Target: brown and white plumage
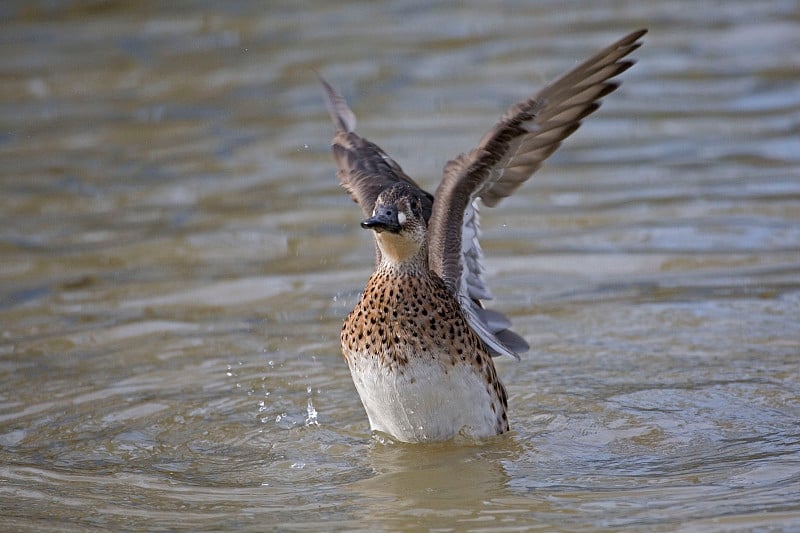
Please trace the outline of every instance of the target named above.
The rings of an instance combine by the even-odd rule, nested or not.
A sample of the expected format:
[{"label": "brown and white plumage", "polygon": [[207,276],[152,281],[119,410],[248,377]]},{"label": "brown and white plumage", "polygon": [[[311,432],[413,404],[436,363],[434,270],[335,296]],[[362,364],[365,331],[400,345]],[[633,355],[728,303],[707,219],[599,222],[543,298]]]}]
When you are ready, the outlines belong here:
[{"label": "brown and white plumage", "polygon": [[[370,311],[364,302],[375,278],[384,279],[383,283],[393,283],[385,276],[411,272],[444,289],[434,297],[448,299],[469,327],[466,336],[480,338],[476,358],[483,360],[482,353],[515,357],[528,349],[527,343],[509,329],[511,323],[503,314],[483,308],[482,300],[491,299],[491,294],[483,281],[479,240],[478,199],[491,208],[522,185],[579,125],[583,119],[599,107],[601,99],[618,88],[618,83],[611,80],[632,66],[634,61],[625,58],[641,45],[640,39],[647,31],[642,29],[626,36],[578,65],[531,97],[512,106],[473,149],[446,163],[443,178],[434,196],[426,192],[377,146],[355,133],[355,116],[344,100],[322,78],[329,110],[337,129],[332,145],[340,182],[369,218],[361,225],[375,230],[377,269],[354,313]],[[367,327],[352,314],[345,325],[355,336],[343,335],[342,342],[368,415],[375,408],[367,405],[363,388],[371,386],[358,376],[351,359],[377,353],[358,345],[358,329]],[[383,358],[414,355],[405,348],[394,353],[379,346]],[[398,404],[383,414],[384,418],[399,417],[404,407]],[[505,389],[501,403],[495,398],[493,408],[505,410]],[[370,415],[373,428],[387,431],[388,423],[376,423]],[[386,398],[379,394],[369,402],[387,402]],[[496,378],[490,358],[491,371],[481,371]],[[405,258],[407,244],[414,253]],[[440,349],[443,359],[451,351]],[[488,427],[474,433],[484,434],[490,431]]]}]

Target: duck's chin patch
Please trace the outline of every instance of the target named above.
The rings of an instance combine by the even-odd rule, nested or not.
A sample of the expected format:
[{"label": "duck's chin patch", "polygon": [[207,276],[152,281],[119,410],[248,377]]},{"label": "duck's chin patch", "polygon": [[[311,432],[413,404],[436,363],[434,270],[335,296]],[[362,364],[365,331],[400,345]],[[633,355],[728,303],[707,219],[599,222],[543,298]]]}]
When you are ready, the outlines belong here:
[{"label": "duck's chin patch", "polygon": [[416,255],[419,250],[419,244],[402,234],[385,231],[380,233],[375,233],[375,237],[377,241],[384,259],[396,263],[402,263]]}]

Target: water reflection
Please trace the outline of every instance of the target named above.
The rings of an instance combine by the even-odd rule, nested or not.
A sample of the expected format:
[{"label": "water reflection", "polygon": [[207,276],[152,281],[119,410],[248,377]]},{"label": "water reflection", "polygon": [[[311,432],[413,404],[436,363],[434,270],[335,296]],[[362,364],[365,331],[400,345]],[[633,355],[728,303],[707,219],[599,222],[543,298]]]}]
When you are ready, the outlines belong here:
[{"label": "water reflection", "polygon": [[402,526],[412,520],[421,528],[433,528],[442,523],[442,517],[464,524],[486,521],[480,515],[493,513],[491,500],[504,492],[500,488],[506,486],[510,479],[503,466],[507,461],[521,460],[523,450],[511,433],[481,444],[457,443],[410,446],[401,444],[371,446],[367,459],[374,472],[370,477],[347,485],[346,492],[353,492],[352,499],[368,503],[359,509],[358,521],[371,528],[386,527],[390,529]]}]

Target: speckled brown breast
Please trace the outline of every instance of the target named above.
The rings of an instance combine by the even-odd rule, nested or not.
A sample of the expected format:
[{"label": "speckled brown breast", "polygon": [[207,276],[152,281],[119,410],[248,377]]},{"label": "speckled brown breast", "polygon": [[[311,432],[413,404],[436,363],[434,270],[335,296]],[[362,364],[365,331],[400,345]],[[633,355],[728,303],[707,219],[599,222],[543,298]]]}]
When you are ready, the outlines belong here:
[{"label": "speckled brown breast", "polygon": [[[427,366],[433,363],[446,377],[456,369],[461,372],[468,367],[485,387],[475,393],[485,398],[475,398],[475,404],[486,400],[492,412],[492,428],[481,428],[474,432],[482,435],[503,433],[508,430],[506,391],[496,374],[494,364],[483,342],[469,327],[457,303],[443,283],[434,273],[416,271],[406,272],[378,269],[371,277],[358,304],[345,321],[341,336],[343,352],[356,381],[359,376],[364,387],[370,387],[368,373],[377,371],[387,375],[396,373],[395,381],[408,375],[408,385],[414,385],[414,379],[407,370],[414,365]],[[441,409],[474,409],[476,404],[461,406],[447,402]],[[371,394],[363,394],[359,390],[368,413]]]}]

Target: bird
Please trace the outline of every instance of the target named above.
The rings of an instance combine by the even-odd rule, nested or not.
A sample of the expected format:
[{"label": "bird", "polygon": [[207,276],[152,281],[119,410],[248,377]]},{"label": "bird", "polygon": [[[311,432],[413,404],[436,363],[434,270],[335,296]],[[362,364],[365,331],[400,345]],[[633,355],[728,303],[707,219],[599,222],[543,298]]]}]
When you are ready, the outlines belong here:
[{"label": "bird", "polygon": [[646,28],[626,35],[585,60],[531,96],[513,105],[472,149],[447,162],[435,194],[427,192],[378,146],[355,132],[357,118],[343,97],[318,74],[335,130],[331,146],[340,184],[363,211],[361,227],[371,231],[375,242],[375,267],[356,305],[341,326],[341,349],[373,431],[405,443],[448,441],[461,436],[471,439],[486,439],[509,431],[508,397],[492,358],[505,355],[517,360],[530,348],[526,341],[510,329],[510,320],[502,313],[485,307],[484,301],[493,298],[483,279],[482,252],[478,238],[480,203],[491,208],[516,191],[581,124],[620,83],[615,78],[636,63],[628,56],[640,47]]}]

